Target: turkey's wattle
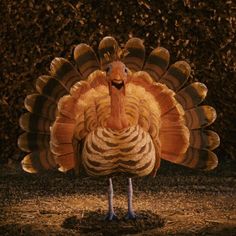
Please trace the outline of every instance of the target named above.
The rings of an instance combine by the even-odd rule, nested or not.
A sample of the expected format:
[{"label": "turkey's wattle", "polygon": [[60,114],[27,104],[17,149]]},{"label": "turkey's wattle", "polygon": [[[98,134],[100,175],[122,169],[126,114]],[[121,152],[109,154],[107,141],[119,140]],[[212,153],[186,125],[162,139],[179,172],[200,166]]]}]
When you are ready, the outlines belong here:
[{"label": "turkey's wattle", "polygon": [[[19,137],[18,144],[21,149],[30,153],[22,160],[22,166],[25,171],[32,173],[53,169],[65,172],[72,169],[79,175],[83,167],[88,175],[99,176],[109,175],[109,211],[106,219],[112,220],[116,219],[112,202],[113,191],[111,176],[122,172],[128,176],[134,176],[155,175],[162,159],[192,168],[204,170],[210,170],[216,167],[218,162],[216,155],[212,152],[220,143],[219,137],[216,132],[204,129],[215,121],[216,115],[214,108],[206,105],[198,106],[206,97],[207,87],[201,83],[196,82],[183,87],[190,74],[190,67],[185,61],[178,61],[169,67],[169,53],[166,49],[159,47],[153,50],[145,61],[145,49],[141,39],[131,38],[125,45],[123,57],[119,58],[121,51],[115,39],[111,37],[105,37],[100,43],[98,51],[99,60],[91,47],[85,44],[79,44],[74,51],[75,66],[65,59],[56,57],[51,64],[51,75],[40,76],[36,83],[37,93],[27,96],[25,100],[25,106],[29,113],[24,114],[20,119],[20,125],[26,132]],[[127,219],[132,219],[136,217],[132,207],[132,183],[129,177],[129,195]]]}]

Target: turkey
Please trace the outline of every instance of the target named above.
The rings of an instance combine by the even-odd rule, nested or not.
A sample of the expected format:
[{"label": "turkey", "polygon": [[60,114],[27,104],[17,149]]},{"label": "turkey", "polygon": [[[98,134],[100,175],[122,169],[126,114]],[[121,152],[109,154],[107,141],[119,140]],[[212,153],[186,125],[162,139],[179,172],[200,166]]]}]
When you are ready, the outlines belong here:
[{"label": "turkey", "polygon": [[184,86],[190,74],[190,65],[184,61],[179,61],[169,66],[170,55],[167,49],[160,47],[155,48],[145,60],[145,48],[141,39],[137,38],[130,38],[122,49],[113,37],[104,37],[98,47],[98,58],[94,51],[89,45],[82,43],[74,48],[74,65],[64,58],[55,58],[52,62],[50,68],[50,75],[44,75],[39,77],[36,82],[37,93],[27,96],[25,100],[25,106],[28,112],[22,115],[19,122],[21,127],[25,132],[18,138],[18,145],[20,149],[28,153],[22,161],[22,167],[26,172],[34,173],[54,169],[64,172],[72,170],[79,176],[83,171],[91,176],[108,176],[109,181],[108,196],[108,213],[105,219],[112,220],[116,219],[112,201],[113,197],[112,177],[120,173],[125,174],[128,179],[128,208],[127,219],[135,219],[136,215],[132,206],[132,177],[149,175],[154,177],[160,165],[161,159],[195,169],[210,170],[216,167],[218,163],[217,156],[212,152],[220,143],[219,136],[214,131],[204,129],[215,121],[217,115],[213,107],[206,105],[198,106],[206,97],[207,87],[198,81]]}]

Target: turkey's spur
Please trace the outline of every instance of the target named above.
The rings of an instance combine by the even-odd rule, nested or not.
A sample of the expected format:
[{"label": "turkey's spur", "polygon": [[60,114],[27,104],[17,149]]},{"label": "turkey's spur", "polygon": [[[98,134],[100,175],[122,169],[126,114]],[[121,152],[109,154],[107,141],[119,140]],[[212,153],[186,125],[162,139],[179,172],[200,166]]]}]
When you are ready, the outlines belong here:
[{"label": "turkey's spur", "polygon": [[90,176],[109,176],[109,209],[106,219],[113,220],[117,218],[114,211],[112,200],[113,195],[112,176],[121,173],[126,174],[128,178],[128,208],[127,219],[136,219],[132,206],[132,186],[131,177],[148,175],[155,176],[160,164],[161,159],[196,169],[205,170],[210,170],[216,167],[218,163],[217,156],[211,151],[219,145],[219,137],[214,131],[204,129],[215,121],[217,115],[213,107],[206,105],[198,106],[206,98],[207,88],[203,83],[195,82],[184,86],[190,74],[190,66],[184,61],[179,61],[169,66],[169,52],[164,48],[158,47],[153,50],[145,62],[145,49],[140,38],[131,38],[122,50],[113,37],[104,37],[98,47],[99,60],[93,49],[86,44],[79,44],[74,50],[75,66],[65,59],[61,58],[56,58],[51,62],[50,75],[43,75],[38,78],[36,84],[37,93],[27,96],[25,100],[25,107],[29,112],[21,116],[20,125],[25,132],[18,138],[18,145],[24,151],[29,152],[22,161],[22,166],[25,171],[33,173],[57,168],[59,171],[66,172],[72,169],[79,175],[82,169]]}]

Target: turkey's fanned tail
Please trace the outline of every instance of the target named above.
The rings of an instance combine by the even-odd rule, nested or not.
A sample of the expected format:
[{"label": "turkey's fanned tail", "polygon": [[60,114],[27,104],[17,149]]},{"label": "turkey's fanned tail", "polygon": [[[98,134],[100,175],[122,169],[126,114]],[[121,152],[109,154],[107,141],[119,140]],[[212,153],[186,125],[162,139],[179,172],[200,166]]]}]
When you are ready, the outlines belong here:
[{"label": "turkey's fanned tail", "polygon": [[70,88],[77,82],[81,80],[81,75],[70,62],[62,58],[56,58],[52,61],[50,69],[51,76],[44,75],[39,77],[36,82],[36,86],[37,94],[28,95],[25,100],[25,107],[29,112],[22,115],[20,119],[20,125],[26,132],[21,135],[18,140],[18,145],[24,152],[31,152],[22,160],[22,166],[24,170],[33,173],[41,171],[45,169],[52,169],[56,167],[54,154],[50,150],[50,128],[54,121],[55,121],[58,110],[58,102],[60,98],[69,93]]},{"label": "turkey's fanned tail", "polygon": [[[214,131],[204,130],[204,127],[208,126],[214,122],[216,118],[216,113],[214,108],[206,105],[202,106],[198,106],[205,98],[207,94],[207,89],[205,85],[199,82],[195,82],[183,88],[190,74],[191,69],[188,63],[184,61],[179,61],[171,65],[167,71],[166,70],[169,60],[169,55],[167,50],[157,48],[153,50],[144,66],[144,70],[148,72],[152,77],[155,80],[166,85],[170,89],[176,92],[174,96],[177,102],[177,103],[172,102],[173,95],[164,90],[156,97],[162,112],[161,117],[162,124],[160,128],[161,157],[166,160],[192,168],[207,170],[214,169],[217,165],[217,158],[215,154],[210,151],[218,147],[220,141],[219,137]],[[165,98],[164,102],[162,105],[161,93],[163,93]],[[167,107],[170,109],[163,109]],[[166,103],[170,100],[169,104]],[[164,106],[165,104],[169,106]]]}]

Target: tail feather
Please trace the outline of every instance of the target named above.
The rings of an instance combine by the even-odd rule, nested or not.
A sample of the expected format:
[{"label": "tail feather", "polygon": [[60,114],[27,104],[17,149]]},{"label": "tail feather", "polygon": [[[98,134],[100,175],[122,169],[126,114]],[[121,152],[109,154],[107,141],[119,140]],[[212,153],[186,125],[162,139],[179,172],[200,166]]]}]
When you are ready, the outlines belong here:
[{"label": "tail feather", "polygon": [[49,148],[50,136],[51,135],[36,133],[24,133],[18,137],[18,145],[20,149],[26,152],[30,152],[32,151],[45,149]]},{"label": "tail feather", "polygon": [[100,68],[98,60],[96,55],[94,51],[89,45],[85,44],[80,44],[75,48],[74,53],[74,58],[77,66],[81,74],[83,79],[86,79],[90,73],[91,74],[94,71],[99,69]]},{"label": "tail feather", "polygon": [[69,93],[69,92],[63,84],[58,80],[53,78],[54,77],[44,75],[39,77],[36,82],[36,88],[39,93],[47,96],[52,98],[53,100],[57,101],[63,96]]},{"label": "tail feather", "polygon": [[157,47],[159,48],[154,49],[149,56],[146,63],[145,62],[144,70],[150,74],[155,81],[159,81],[161,77],[165,72],[169,64],[170,56],[170,55],[167,49],[161,47]]},{"label": "tail feather", "polygon": [[197,149],[208,149],[213,150],[218,147],[220,143],[220,139],[217,133],[210,130],[191,130],[190,135],[190,146]]},{"label": "tail feather", "polygon": [[56,163],[61,167],[58,170],[62,172],[65,172],[72,169],[76,166],[74,152],[72,153],[67,154],[57,157],[55,161],[56,161]]},{"label": "tail feather", "polygon": [[185,118],[186,124],[189,129],[196,129],[208,126],[214,122],[216,118],[216,112],[214,108],[210,106],[204,105],[205,106],[201,106],[185,111]]},{"label": "tail feather", "polygon": [[160,137],[159,135],[161,146],[161,157],[174,163],[176,159],[180,156],[185,153],[189,145],[189,133],[188,129],[184,126],[180,125],[181,124],[177,125],[178,123],[179,122],[175,122],[175,126],[163,127],[161,127],[160,132]]},{"label": "tail feather", "polygon": [[207,94],[207,88],[204,84],[197,82],[191,84],[179,91],[175,97],[177,101],[181,104],[185,111],[186,110],[190,109],[200,104],[205,98]]},{"label": "tail feather", "polygon": [[50,71],[51,75],[60,81],[67,89],[69,91],[72,86],[77,82],[81,80],[81,76],[77,70],[75,68],[70,62],[63,58],[56,58],[51,62]]},{"label": "tail feather", "polygon": [[204,149],[197,149],[190,147],[189,147],[186,153],[180,158],[175,162],[178,164],[180,164],[185,166],[191,168],[202,170],[211,170],[217,167],[218,163],[218,159],[216,155],[212,152],[210,150]]},{"label": "tail feather", "polygon": [[117,60],[118,53],[119,47],[117,42],[113,37],[107,36],[109,37],[104,37],[101,41],[98,48],[99,56],[102,70],[103,69],[105,69],[108,64],[113,61]]},{"label": "tail feather", "polygon": [[53,121],[55,118],[57,109],[57,105],[54,100],[44,95],[34,94],[30,95],[28,95],[25,100],[25,105],[26,109],[30,112],[38,115],[51,120]]},{"label": "tail feather", "polygon": [[53,154],[48,150],[44,150],[37,152],[33,152],[25,156],[21,163],[23,170],[30,173],[36,173],[41,172],[52,169],[56,169],[57,167],[57,165],[54,160]]},{"label": "tail feather", "polygon": [[127,53],[125,53],[125,55],[122,61],[123,61],[126,66],[131,70],[134,71],[138,71],[142,69],[144,63],[145,55],[145,48],[141,39],[137,38],[132,38],[128,40],[125,46],[125,51],[127,51]]},{"label": "tail feather", "polygon": [[160,112],[162,116],[163,116],[172,110],[176,105],[176,101],[172,95],[173,94],[169,91],[163,91],[159,93],[157,97],[160,108]]},{"label": "tail feather", "polygon": [[183,118],[182,118],[185,113],[185,112],[180,104],[176,104],[176,106],[172,109],[166,113],[165,112],[162,116],[162,120],[164,120],[161,122],[176,122],[176,121],[178,122],[183,120]]},{"label": "tail feather", "polygon": [[20,127],[24,130],[28,132],[34,132],[50,134],[50,126],[52,122],[53,121],[51,121],[47,119],[31,113],[26,113],[21,116],[19,121]]},{"label": "tail feather", "polygon": [[63,123],[55,122],[51,129],[51,140],[53,143],[62,144],[68,144],[72,143],[74,133],[75,125],[74,123]]},{"label": "tail feather", "polygon": [[50,145],[51,150],[53,154],[58,155],[56,156],[68,154],[73,152],[73,145],[71,144],[58,144],[54,142],[51,142]]},{"label": "tail feather", "polygon": [[166,73],[163,76],[159,82],[162,83],[166,84],[168,87],[174,91],[176,91],[180,89],[184,84],[187,80],[190,74],[191,70],[191,69],[188,63],[184,61],[179,61],[170,66],[170,67]]}]

